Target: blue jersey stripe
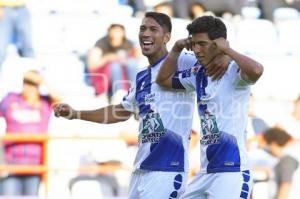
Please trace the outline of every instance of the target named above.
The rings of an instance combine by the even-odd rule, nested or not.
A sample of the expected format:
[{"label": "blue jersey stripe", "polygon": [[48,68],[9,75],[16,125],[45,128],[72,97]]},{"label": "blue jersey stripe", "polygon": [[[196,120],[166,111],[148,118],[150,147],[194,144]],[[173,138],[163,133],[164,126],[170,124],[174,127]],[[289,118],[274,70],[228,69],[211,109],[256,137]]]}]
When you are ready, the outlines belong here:
[{"label": "blue jersey stripe", "polygon": [[151,69],[150,67],[145,70],[140,72],[137,74],[136,83],[136,100],[138,104],[139,110],[139,115],[144,115],[151,109],[150,104],[146,104],[145,100],[147,95],[151,93]]}]

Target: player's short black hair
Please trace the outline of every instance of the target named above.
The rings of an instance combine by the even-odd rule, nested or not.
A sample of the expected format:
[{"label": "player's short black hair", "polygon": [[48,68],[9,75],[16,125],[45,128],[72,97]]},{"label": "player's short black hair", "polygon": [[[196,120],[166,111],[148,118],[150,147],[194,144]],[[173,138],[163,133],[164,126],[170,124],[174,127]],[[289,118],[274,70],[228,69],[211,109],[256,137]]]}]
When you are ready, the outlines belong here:
[{"label": "player's short black hair", "polygon": [[283,146],[288,143],[287,142],[291,140],[292,138],[285,130],[277,127],[272,127],[274,128],[270,128],[263,133],[263,137],[265,141],[269,144],[273,142],[277,143],[279,146]]},{"label": "player's short black hair", "polygon": [[172,29],[172,25],[171,20],[169,16],[163,13],[153,12],[146,12],[145,15],[146,18],[153,18],[166,32],[170,32],[171,34]]},{"label": "player's short black hair", "polygon": [[203,17],[199,17],[192,21],[187,27],[187,29],[189,33],[189,35],[200,33],[207,33],[209,38],[209,39],[213,40],[222,37],[226,39],[227,37],[227,30],[225,25],[220,18],[215,17],[211,16],[201,16]]}]

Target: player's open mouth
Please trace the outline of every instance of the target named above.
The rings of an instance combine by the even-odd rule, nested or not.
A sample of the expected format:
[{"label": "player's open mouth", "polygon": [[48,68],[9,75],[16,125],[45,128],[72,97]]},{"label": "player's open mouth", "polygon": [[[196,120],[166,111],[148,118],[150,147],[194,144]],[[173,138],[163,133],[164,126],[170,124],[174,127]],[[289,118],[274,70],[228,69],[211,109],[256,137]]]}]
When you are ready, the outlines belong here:
[{"label": "player's open mouth", "polygon": [[148,49],[153,46],[154,43],[150,41],[142,41],[142,46],[144,49]]}]

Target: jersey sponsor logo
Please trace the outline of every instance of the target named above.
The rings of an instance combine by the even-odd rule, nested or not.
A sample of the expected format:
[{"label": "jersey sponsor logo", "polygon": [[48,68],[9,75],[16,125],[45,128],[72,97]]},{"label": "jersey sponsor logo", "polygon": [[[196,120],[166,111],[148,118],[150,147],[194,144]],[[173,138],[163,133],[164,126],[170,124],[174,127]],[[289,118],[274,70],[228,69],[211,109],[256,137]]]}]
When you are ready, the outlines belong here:
[{"label": "jersey sponsor logo", "polygon": [[164,135],[164,126],[159,114],[152,111],[151,111],[145,115],[142,122],[142,131],[139,137],[140,142],[145,143],[149,142],[152,143],[157,143],[162,135]]},{"label": "jersey sponsor logo", "polygon": [[155,100],[155,93],[148,93],[150,94],[146,94],[145,97],[145,104],[147,105],[154,102]]},{"label": "jersey sponsor logo", "polygon": [[169,164],[172,166],[178,166],[179,164],[179,162],[177,161],[173,161]]},{"label": "jersey sponsor logo", "polygon": [[204,104],[202,105],[207,104],[208,104],[209,100],[211,99],[211,95],[209,94],[205,94],[207,95],[202,95],[200,100],[200,104]]},{"label": "jersey sponsor logo", "polygon": [[234,166],[234,162],[224,162],[224,165],[227,166]]},{"label": "jersey sponsor logo", "polygon": [[142,143],[147,143],[147,142],[151,143],[155,143],[159,142],[161,136],[165,134],[163,132],[157,133],[153,132],[153,133],[146,134],[142,134],[140,137],[141,144]]}]

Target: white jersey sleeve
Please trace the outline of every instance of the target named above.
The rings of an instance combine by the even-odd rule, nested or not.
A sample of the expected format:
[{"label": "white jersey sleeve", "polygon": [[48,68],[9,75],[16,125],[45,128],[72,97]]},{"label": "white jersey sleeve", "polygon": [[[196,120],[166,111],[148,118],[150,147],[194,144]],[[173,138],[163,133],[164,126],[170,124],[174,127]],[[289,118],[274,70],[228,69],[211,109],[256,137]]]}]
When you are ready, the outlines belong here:
[{"label": "white jersey sleeve", "polygon": [[133,113],[137,113],[138,109],[137,111],[137,105],[135,97],[136,95],[136,87],[134,86],[132,86],[129,90],[127,95],[125,96],[124,97],[121,103],[124,109],[128,111]]},{"label": "white jersey sleeve", "polygon": [[249,88],[249,87],[254,84],[245,80],[241,77],[241,71],[239,67],[236,62],[232,61],[230,64],[229,69],[229,73],[232,77],[233,80],[234,78],[234,88],[237,90],[244,90]]},{"label": "white jersey sleeve", "polygon": [[[195,69],[199,67],[195,66],[198,64],[197,60],[192,52],[187,51],[183,51],[180,55],[177,62],[177,68],[178,72],[175,74],[174,78],[178,78],[179,81],[183,88],[188,91],[194,91],[196,87],[195,84],[196,80]],[[176,88],[174,85],[173,88]]]}]

